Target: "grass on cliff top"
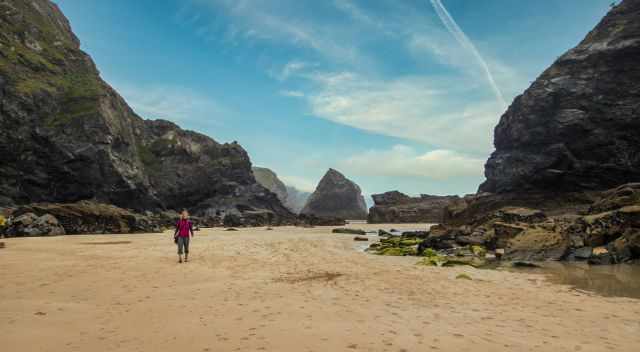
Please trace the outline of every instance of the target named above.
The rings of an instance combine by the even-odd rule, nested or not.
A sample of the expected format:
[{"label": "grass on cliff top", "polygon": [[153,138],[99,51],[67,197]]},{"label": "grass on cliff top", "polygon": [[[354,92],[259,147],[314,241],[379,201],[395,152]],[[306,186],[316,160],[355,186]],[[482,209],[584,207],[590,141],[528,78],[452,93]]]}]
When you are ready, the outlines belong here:
[{"label": "grass on cliff top", "polygon": [[[73,36],[57,23],[55,16],[46,16],[40,13],[37,7],[46,12],[43,4],[19,1],[11,3],[0,3],[0,9],[4,17],[0,24],[0,73],[7,78],[9,84],[19,96],[28,97],[46,93],[58,102],[59,111],[45,118],[45,126],[54,127],[68,124],[74,120],[97,112],[99,107],[99,99],[104,90],[95,68],[85,61],[83,55],[72,40]],[[26,45],[27,41],[35,41],[41,50],[33,49]]]}]

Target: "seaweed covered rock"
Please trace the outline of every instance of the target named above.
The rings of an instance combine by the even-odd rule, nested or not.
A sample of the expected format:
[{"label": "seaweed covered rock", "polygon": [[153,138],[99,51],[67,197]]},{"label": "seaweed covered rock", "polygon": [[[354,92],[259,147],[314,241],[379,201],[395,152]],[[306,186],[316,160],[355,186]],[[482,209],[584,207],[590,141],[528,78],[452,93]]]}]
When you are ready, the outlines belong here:
[{"label": "seaweed covered rock", "polygon": [[81,201],[76,203],[57,204],[53,203],[41,203],[18,207],[13,214],[12,225],[8,232],[9,236],[38,235],[33,229],[51,228],[55,229],[56,233],[40,233],[40,235],[55,234],[75,234],[130,233],[162,232],[163,227],[159,223],[158,219],[144,215],[139,214],[111,205],[86,201]]},{"label": "seaweed covered rock", "polygon": [[5,234],[10,237],[33,236],[48,236],[63,235],[66,233],[64,228],[60,224],[56,218],[50,214],[46,214],[39,216],[31,212],[27,212],[12,219],[7,228]]}]

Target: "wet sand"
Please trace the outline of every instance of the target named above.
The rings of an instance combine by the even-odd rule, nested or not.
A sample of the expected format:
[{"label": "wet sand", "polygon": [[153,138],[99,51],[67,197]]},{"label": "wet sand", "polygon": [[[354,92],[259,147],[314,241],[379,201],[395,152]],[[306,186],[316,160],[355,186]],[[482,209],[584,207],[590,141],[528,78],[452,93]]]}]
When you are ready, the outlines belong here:
[{"label": "wet sand", "polygon": [[[374,256],[355,250],[354,236],[331,234],[328,227],[304,228],[284,227],[268,231],[264,228],[234,230],[208,229],[198,232],[192,243],[192,255],[190,263],[178,264],[170,234],[70,236],[62,237],[5,239],[7,247],[0,250],[0,345],[4,351],[412,351],[636,351],[640,345],[640,300],[600,296],[549,282],[541,275],[469,268],[438,268],[415,266],[416,258]],[[419,225],[358,225],[359,228],[415,228]],[[469,275],[473,280],[455,279],[460,272]]]}]

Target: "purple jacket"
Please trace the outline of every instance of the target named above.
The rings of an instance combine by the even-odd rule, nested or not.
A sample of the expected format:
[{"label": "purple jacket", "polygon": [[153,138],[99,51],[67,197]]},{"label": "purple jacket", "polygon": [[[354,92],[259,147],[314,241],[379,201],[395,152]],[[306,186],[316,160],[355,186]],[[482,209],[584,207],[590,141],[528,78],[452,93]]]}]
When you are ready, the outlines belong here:
[{"label": "purple jacket", "polygon": [[174,237],[178,236],[181,237],[189,237],[190,233],[193,237],[193,225],[191,221],[187,219],[180,219],[176,224],[176,228],[174,233]]}]

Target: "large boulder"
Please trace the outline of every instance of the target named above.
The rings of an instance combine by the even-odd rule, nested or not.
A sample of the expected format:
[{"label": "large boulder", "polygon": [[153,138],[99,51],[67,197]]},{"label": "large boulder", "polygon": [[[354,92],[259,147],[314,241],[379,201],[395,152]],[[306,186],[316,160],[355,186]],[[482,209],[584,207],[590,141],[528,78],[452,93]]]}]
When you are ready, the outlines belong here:
[{"label": "large boulder", "polygon": [[526,227],[526,229],[512,238],[506,241],[504,259],[511,260],[540,261],[541,260],[559,260],[564,258],[570,247],[570,242],[568,238],[565,234],[549,230],[536,226]]},{"label": "large boulder", "polygon": [[292,220],[293,216],[276,196],[257,183],[251,170],[251,162],[245,150],[237,143],[219,143],[204,135],[183,129],[168,121],[143,119],[132,110],[118,93],[102,80],[91,58],[80,49],[80,42],[73,33],[68,21],[56,5],[48,0],[7,0],[0,4],[0,151],[3,157],[0,167],[0,207],[29,204],[38,202],[63,203],[92,200],[138,211],[188,208],[195,215],[212,216],[223,211],[243,213],[244,209],[272,211],[278,217]]},{"label": "large boulder", "polygon": [[589,213],[600,213],[621,208],[625,206],[634,205],[640,205],[640,183],[628,183],[604,192],[599,200],[596,201],[589,209]]},{"label": "large boulder", "polygon": [[367,210],[365,201],[359,186],[339,172],[333,169],[329,169],[320,181],[312,195],[309,198],[304,208],[302,209],[301,214],[313,215],[320,217],[333,217],[345,219],[366,219],[367,215]]},{"label": "large boulder", "polygon": [[640,69],[640,0],[624,0],[613,8],[579,45],[562,55],[521,95],[517,97],[501,118],[495,130],[494,144],[496,149],[487,162],[485,168],[486,181],[478,189],[483,192],[504,193],[547,192],[558,199],[562,193],[605,189],[640,180],[640,144],[637,139],[640,128],[639,109]]},{"label": "large boulder", "polygon": [[448,196],[422,195],[418,197],[410,197],[398,191],[393,191],[380,194],[376,194],[372,195],[374,206],[369,209],[368,223],[416,223],[420,222],[433,223],[441,223],[443,219],[445,208],[453,203],[462,202],[459,196]]},{"label": "large boulder", "polygon": [[31,212],[27,212],[12,219],[7,227],[5,234],[10,237],[23,236],[46,236],[63,235],[66,233],[64,228],[60,224],[56,218],[50,214],[46,214],[39,216]]}]

